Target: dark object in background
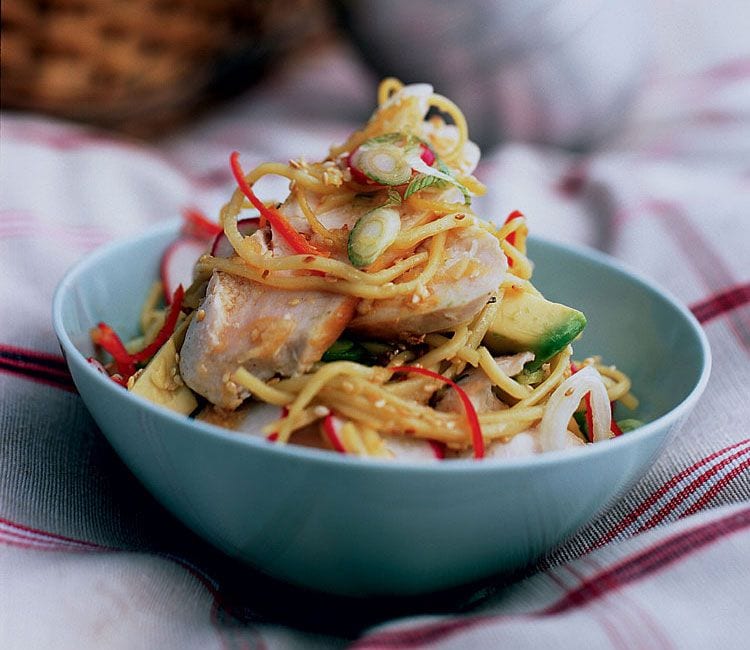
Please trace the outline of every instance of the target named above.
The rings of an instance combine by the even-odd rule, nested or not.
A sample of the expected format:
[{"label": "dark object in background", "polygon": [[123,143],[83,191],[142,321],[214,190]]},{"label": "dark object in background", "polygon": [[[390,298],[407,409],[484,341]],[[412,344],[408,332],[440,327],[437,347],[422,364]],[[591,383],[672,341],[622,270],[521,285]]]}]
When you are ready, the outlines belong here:
[{"label": "dark object in background", "polygon": [[0,60],[1,106],[36,111],[146,137],[177,126],[205,103],[245,90],[272,60],[323,28],[324,0],[2,0],[2,56]]}]

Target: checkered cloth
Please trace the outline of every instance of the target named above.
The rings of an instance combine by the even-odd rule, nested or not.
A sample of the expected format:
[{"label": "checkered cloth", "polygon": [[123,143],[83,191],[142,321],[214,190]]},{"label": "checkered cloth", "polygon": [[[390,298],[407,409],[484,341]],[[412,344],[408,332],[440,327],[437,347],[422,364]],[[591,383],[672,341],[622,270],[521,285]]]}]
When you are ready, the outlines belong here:
[{"label": "checkered cloth", "polygon": [[487,584],[422,598],[361,601],[323,596],[280,584],[232,561],[202,542],[164,511],[121,464],[92,421],[75,390],[59,352],[49,319],[52,291],[67,268],[102,243],[140,232],[191,204],[213,213],[232,189],[226,155],[240,149],[244,164],[303,155],[320,158],[331,142],[340,142],[372,105],[375,81],[346,50],[333,45],[282,71],[272,80],[180,136],[150,147],[104,137],[78,127],[17,114],[2,113],[2,161],[0,165],[0,537],[0,648],[117,648],[463,648],[467,647],[660,648],[747,648],[750,537],[750,51],[729,38],[714,38],[702,49],[688,42],[655,72],[624,134],[585,156],[511,142],[487,153],[478,175],[492,188],[477,210],[490,217],[523,207],[534,233],[604,249],[662,285],[687,304],[704,326],[714,354],[713,376],[697,408],[648,474],[613,508],[525,573]]}]

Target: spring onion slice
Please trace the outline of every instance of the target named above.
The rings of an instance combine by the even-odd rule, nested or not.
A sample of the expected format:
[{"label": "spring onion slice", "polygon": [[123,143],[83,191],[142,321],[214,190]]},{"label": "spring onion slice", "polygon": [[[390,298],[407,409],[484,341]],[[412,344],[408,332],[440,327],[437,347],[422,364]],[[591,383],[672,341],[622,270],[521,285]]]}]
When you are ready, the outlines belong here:
[{"label": "spring onion slice", "polygon": [[348,243],[348,256],[353,265],[359,269],[370,265],[394,242],[400,230],[401,223],[400,214],[396,209],[389,207],[380,207],[363,215],[355,224],[349,236]]},{"label": "spring onion slice", "polygon": [[405,150],[393,143],[368,141],[362,144],[354,153],[351,159],[351,164],[371,180],[382,185],[393,186],[401,185],[409,181],[412,173],[411,166],[405,154]]}]

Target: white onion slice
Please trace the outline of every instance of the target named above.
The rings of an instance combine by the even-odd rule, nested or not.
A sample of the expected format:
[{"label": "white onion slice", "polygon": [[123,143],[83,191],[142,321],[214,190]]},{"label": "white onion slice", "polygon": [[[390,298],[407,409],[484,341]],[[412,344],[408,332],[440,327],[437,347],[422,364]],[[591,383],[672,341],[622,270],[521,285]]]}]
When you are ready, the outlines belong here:
[{"label": "white onion slice", "polygon": [[611,413],[608,395],[601,377],[597,370],[590,366],[586,366],[565,380],[550,396],[540,427],[542,447],[546,451],[566,448],[565,440],[568,423],[583,397],[590,392],[593,426],[593,438],[595,442],[608,439],[611,427]]}]

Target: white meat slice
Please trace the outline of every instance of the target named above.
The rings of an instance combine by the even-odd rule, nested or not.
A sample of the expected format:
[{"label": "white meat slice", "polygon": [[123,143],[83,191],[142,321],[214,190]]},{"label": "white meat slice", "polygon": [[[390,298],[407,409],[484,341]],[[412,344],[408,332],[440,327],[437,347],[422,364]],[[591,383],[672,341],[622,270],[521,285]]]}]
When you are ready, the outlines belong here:
[{"label": "white meat slice", "polygon": [[[478,413],[482,413],[500,410],[508,407],[494,395],[492,383],[484,372],[479,368],[470,368],[457,382],[467,395]],[[464,413],[464,407],[456,391],[448,389],[442,396],[435,406],[437,411]]]},{"label": "white meat slice", "polygon": [[383,438],[384,444],[387,451],[394,461],[402,461],[432,462],[441,460],[436,449],[429,441],[417,438],[400,436],[389,436]]},{"label": "white meat slice", "polygon": [[[246,403],[235,410],[227,410],[211,405],[204,406],[195,419],[217,426],[260,438],[267,438],[262,430],[264,426],[278,419],[281,415],[279,407],[261,403]],[[320,449],[326,449],[325,443],[321,435],[317,423],[313,423],[294,432],[289,440],[291,444]]]},{"label": "white meat slice", "polygon": [[[521,458],[539,454],[546,451],[542,445],[538,427],[533,427],[514,435],[507,443],[501,440],[491,442],[485,449],[485,459],[504,459]],[[564,448],[573,448],[585,445],[583,441],[572,432],[567,431]],[[458,457],[465,458],[471,458],[474,452],[469,449],[461,452]]]},{"label": "white meat slice", "polygon": [[[464,390],[478,413],[490,412],[507,408],[506,404],[496,397],[493,391],[493,384],[481,368],[470,368],[457,380],[458,385]],[[521,372],[525,363],[534,359],[534,352],[522,352],[514,355],[496,357],[495,360],[502,371],[509,376],[513,376]],[[436,411],[464,413],[464,407],[456,391],[447,390],[436,404]]]},{"label": "white meat slice", "polygon": [[227,409],[235,409],[249,394],[230,380],[230,376],[240,365],[263,381],[275,375],[292,376],[307,371],[343,331],[353,314],[357,301],[351,297],[316,291],[295,292],[273,288],[223,272],[215,271],[208,285],[205,297],[187,332],[180,356],[180,371],[185,384],[214,404]]},{"label": "white meat slice", "polygon": [[472,226],[451,231],[448,235],[444,260],[437,273],[426,287],[428,295],[424,298],[417,294],[365,303],[366,307],[350,323],[349,328],[364,335],[377,338],[392,339],[452,329],[469,320],[478,312],[502,283],[507,266],[507,261],[496,238],[488,231],[478,227]]}]

